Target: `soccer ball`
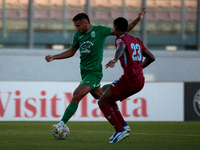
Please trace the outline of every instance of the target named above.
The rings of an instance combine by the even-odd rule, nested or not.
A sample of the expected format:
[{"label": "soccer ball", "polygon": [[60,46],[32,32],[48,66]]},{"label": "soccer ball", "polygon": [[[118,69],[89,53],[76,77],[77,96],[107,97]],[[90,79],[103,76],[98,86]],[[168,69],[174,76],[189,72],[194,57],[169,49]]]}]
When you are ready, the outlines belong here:
[{"label": "soccer ball", "polygon": [[58,130],[56,131],[58,132],[53,131],[53,135],[56,139],[61,140],[63,140],[67,138],[69,134],[69,132],[70,132],[68,127],[65,125],[62,127],[60,127],[56,125]]}]

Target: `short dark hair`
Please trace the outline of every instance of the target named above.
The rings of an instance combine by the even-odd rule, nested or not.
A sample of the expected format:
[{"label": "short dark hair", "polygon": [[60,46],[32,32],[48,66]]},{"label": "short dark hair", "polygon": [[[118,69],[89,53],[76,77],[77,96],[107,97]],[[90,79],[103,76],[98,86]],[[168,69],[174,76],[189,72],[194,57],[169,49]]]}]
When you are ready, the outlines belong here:
[{"label": "short dark hair", "polygon": [[88,22],[89,24],[90,22],[90,20],[87,14],[83,13],[80,13],[76,15],[72,20],[74,21],[86,19]]},{"label": "short dark hair", "polygon": [[114,20],[114,25],[116,25],[119,29],[119,30],[123,32],[127,32],[128,30],[128,22],[125,18],[121,17],[118,18]]}]

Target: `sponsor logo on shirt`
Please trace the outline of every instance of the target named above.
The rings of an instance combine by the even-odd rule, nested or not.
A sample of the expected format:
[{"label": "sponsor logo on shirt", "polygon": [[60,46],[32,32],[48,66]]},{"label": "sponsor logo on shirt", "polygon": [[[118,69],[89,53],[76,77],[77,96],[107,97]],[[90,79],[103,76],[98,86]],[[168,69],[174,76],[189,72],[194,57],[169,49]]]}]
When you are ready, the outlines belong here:
[{"label": "sponsor logo on shirt", "polygon": [[122,40],[121,39],[117,39],[116,42],[117,46]]},{"label": "sponsor logo on shirt", "polygon": [[87,41],[83,42],[80,46],[80,53],[90,53],[91,49],[91,48],[94,44],[94,43],[90,41]]}]

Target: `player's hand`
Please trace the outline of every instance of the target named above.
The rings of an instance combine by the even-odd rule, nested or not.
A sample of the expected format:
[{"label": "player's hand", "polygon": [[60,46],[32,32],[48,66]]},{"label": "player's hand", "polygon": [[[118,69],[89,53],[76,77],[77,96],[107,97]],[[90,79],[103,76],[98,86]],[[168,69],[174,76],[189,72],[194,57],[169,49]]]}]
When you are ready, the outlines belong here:
[{"label": "player's hand", "polygon": [[145,12],[146,14],[146,9],[145,11],[146,7],[143,7],[140,12],[138,18],[139,16],[140,20],[142,20],[144,16]]},{"label": "player's hand", "polygon": [[115,65],[116,61],[114,60],[109,61],[105,66],[107,70],[108,67],[113,68]]},{"label": "player's hand", "polygon": [[45,58],[47,62],[49,62],[53,61],[53,56],[49,55],[48,54]]}]

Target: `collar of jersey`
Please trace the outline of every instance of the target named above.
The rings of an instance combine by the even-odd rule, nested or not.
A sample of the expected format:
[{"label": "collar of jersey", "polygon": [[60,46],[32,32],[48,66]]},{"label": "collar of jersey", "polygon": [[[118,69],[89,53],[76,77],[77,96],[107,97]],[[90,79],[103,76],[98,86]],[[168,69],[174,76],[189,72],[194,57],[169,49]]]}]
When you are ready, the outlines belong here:
[{"label": "collar of jersey", "polygon": [[90,29],[91,30],[88,30],[85,34],[81,34],[84,35],[88,33],[92,30],[93,26],[93,24]]},{"label": "collar of jersey", "polygon": [[92,29],[93,28],[93,24],[91,27],[85,34],[89,33]]}]

